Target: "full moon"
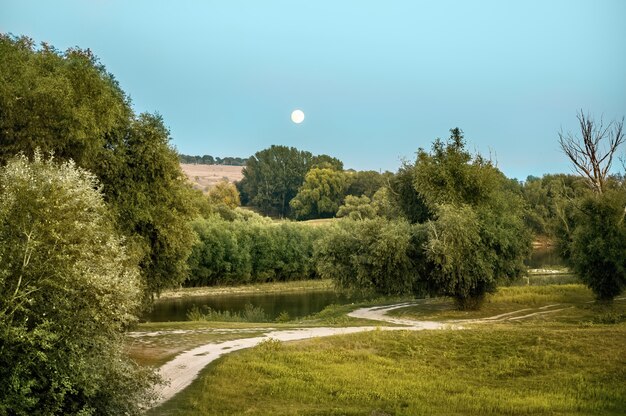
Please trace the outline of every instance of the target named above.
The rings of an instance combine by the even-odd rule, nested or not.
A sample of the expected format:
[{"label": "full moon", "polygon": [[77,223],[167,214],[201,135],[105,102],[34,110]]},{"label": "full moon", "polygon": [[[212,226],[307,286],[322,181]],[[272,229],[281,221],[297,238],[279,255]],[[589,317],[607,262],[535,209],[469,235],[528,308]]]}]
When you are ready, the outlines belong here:
[{"label": "full moon", "polygon": [[295,109],[291,114],[291,119],[293,123],[299,124],[304,120],[305,116],[303,111],[298,109]]}]

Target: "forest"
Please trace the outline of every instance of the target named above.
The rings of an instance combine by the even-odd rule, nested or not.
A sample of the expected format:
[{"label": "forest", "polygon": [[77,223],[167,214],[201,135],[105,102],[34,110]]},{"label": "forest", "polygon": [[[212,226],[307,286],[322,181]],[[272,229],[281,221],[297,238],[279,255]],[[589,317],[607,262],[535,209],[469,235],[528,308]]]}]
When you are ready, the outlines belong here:
[{"label": "forest", "polygon": [[[275,144],[246,159],[184,156],[177,153],[161,115],[136,112],[115,79],[89,50],[75,49],[60,51],[47,44],[37,45],[30,38],[0,35],[0,381],[0,414],[140,414],[143,405],[153,400],[150,386],[159,380],[150,368],[140,366],[124,355],[122,335],[164,290],[181,287],[329,278],[340,288],[375,292],[380,295],[443,296],[452,298],[460,310],[480,309],[487,295],[523,276],[533,240],[551,241],[600,301],[611,301],[626,289],[626,186],[623,167],[615,169],[624,139],[623,120],[605,124],[580,111],[580,135],[555,137],[579,174],[553,174],[521,180],[507,178],[489,158],[470,152],[462,128],[452,127],[446,139],[435,138],[395,172],[345,170],[339,158]],[[180,163],[242,163],[244,179],[238,183],[217,185],[205,195],[191,188],[181,171]]]}]

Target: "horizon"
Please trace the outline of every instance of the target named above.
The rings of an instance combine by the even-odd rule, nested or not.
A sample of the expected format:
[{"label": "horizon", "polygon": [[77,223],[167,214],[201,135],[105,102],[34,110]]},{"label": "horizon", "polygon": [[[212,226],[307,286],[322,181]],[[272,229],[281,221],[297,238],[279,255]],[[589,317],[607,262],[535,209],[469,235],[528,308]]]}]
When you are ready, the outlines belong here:
[{"label": "horizon", "polygon": [[[550,173],[574,173],[567,158],[558,147],[558,131],[577,133],[576,113],[581,110],[606,123],[626,116],[626,77],[622,76],[626,60],[626,29],[620,20],[626,13],[626,2],[615,0],[600,1],[510,2],[483,1],[471,4],[452,0],[434,3],[395,2],[387,5],[356,2],[301,4],[279,1],[251,5],[236,1],[217,4],[106,1],[102,2],[59,1],[54,3],[10,0],[1,2],[0,32],[31,37],[36,43],[47,42],[60,50],[76,46],[93,51],[131,99],[135,112],[159,112],[170,129],[173,146],[182,154],[248,157],[274,143],[340,158],[347,169],[396,172],[403,160],[413,161],[418,147],[428,149],[436,138],[446,139],[452,127],[463,129],[468,150],[492,157],[506,176],[520,180]],[[305,119],[297,125],[290,117],[295,109],[302,109]]]}]

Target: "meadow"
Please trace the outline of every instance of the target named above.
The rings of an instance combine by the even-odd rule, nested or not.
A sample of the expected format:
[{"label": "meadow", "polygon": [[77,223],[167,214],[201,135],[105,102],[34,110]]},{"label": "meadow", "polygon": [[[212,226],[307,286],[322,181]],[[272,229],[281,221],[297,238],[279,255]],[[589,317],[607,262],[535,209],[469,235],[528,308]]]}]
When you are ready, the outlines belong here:
[{"label": "meadow", "polygon": [[[487,414],[538,415],[619,415],[626,409],[626,352],[623,347],[626,342],[626,303],[623,297],[610,304],[595,304],[590,290],[581,285],[502,287],[497,294],[489,296],[482,310],[475,312],[454,312],[454,304],[443,299],[433,299],[394,313],[424,319],[448,321],[470,320],[460,330],[408,331],[379,331],[285,343],[270,340],[254,348],[230,354],[209,365],[191,386],[163,405],[150,411],[150,415],[417,415],[442,414],[483,415]],[[483,321],[485,316],[528,309],[535,310],[558,303],[562,310],[517,320]]]}]

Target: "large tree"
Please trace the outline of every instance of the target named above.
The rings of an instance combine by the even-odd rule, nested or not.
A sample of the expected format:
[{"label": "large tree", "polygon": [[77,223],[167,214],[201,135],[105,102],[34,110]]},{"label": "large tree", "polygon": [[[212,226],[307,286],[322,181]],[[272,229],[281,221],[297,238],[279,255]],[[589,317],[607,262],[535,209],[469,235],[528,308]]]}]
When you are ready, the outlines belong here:
[{"label": "large tree", "polygon": [[589,185],[593,194],[571,201],[569,205],[573,214],[569,218],[567,232],[560,233],[560,245],[564,247],[563,252],[573,268],[581,278],[594,292],[599,300],[607,301],[622,293],[626,287],[626,228],[624,224],[624,216],[626,212],[626,191],[620,181],[612,181],[609,175],[613,160],[619,148],[626,140],[623,130],[623,119],[618,122],[614,121],[605,126],[602,121],[598,123],[581,111],[578,115],[581,132],[581,137],[559,133],[559,143],[579,174]]},{"label": "large tree", "polygon": [[44,152],[53,152],[57,160],[74,160],[78,166],[89,170],[97,175],[103,187],[105,201],[116,215],[113,219],[120,231],[134,243],[134,247],[142,253],[142,274],[147,292],[157,293],[164,288],[181,283],[186,276],[186,260],[192,246],[191,229],[186,223],[193,217],[194,210],[187,197],[188,192],[176,153],[169,143],[170,137],[160,117],[147,114],[135,116],[130,106],[130,102],[113,77],[89,50],[71,49],[62,53],[45,44],[37,48],[30,39],[0,35],[0,166],[20,151],[31,158],[37,148]]},{"label": "large tree", "polygon": [[289,202],[294,198],[303,182],[308,171],[313,167],[341,170],[343,166],[342,162],[327,155],[315,156],[307,151],[302,151],[292,147],[274,145],[256,153],[248,159],[243,170],[244,177],[238,186],[241,193],[243,203],[258,207],[265,215],[276,215],[284,218],[291,214]]},{"label": "large tree", "polygon": [[489,161],[479,155],[473,155],[466,150],[462,130],[455,128],[446,142],[436,139],[430,153],[420,148],[413,171],[414,179],[414,188],[433,216],[430,220],[430,230],[427,254],[434,271],[426,278],[433,281],[427,285],[433,293],[454,297],[460,308],[478,308],[485,293],[495,291],[497,282],[518,277],[524,270],[523,260],[530,250],[530,235],[523,222],[524,206],[519,187],[512,187],[510,181]]},{"label": "large tree", "polygon": [[574,269],[581,278],[593,291],[598,299],[602,301],[611,301],[615,297],[623,293],[626,288],[626,215],[626,192],[622,190],[608,190],[601,195],[589,196],[579,202],[575,228],[570,246],[570,261]]},{"label": "large tree", "polygon": [[348,182],[348,178],[344,172],[328,168],[316,168],[311,169],[306,175],[305,179],[296,196],[290,201],[290,205],[297,219],[327,218],[335,216],[342,202]]},{"label": "large tree", "polygon": [[123,330],[135,321],[141,298],[141,286],[136,257],[127,251],[113,224],[111,215],[103,200],[99,185],[93,175],[69,162],[58,164],[51,158],[46,161],[36,152],[31,163],[24,155],[10,160],[5,167],[0,168],[0,386],[0,415],[103,415],[140,414],[141,406],[150,400],[151,370],[139,366],[127,358],[124,349]]}]

